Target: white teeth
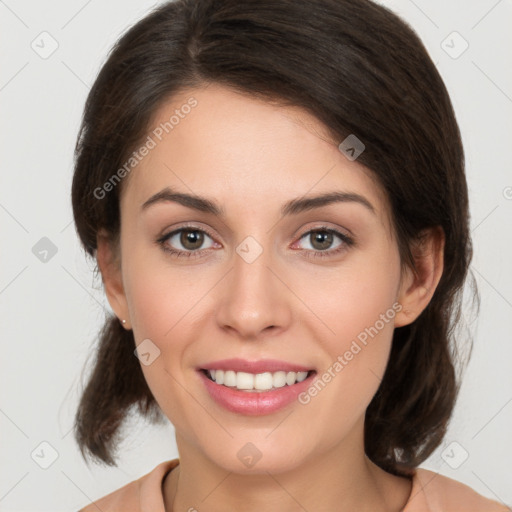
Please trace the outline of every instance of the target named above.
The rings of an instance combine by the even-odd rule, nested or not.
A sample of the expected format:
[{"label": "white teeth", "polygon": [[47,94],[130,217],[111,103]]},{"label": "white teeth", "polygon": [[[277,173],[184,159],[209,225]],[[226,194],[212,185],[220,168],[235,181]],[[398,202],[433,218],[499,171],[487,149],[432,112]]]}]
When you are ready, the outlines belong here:
[{"label": "white teeth", "polygon": [[253,389],[260,390],[258,391],[266,390],[271,390],[273,383],[272,373],[268,372],[263,372],[265,373],[256,374],[254,378],[254,385]]},{"label": "white teeth", "polygon": [[278,388],[282,387],[286,385],[286,372],[283,371],[279,371],[274,373],[272,377],[273,381],[273,387]]},{"label": "white teeth", "polygon": [[307,375],[308,372],[298,372],[297,377],[298,382],[300,382],[306,379]]},{"label": "white teeth", "polygon": [[236,386],[237,381],[236,372],[229,370],[224,372],[224,385],[229,387],[233,387]]},{"label": "white teeth", "polygon": [[239,390],[240,389],[250,390],[254,388],[254,378],[253,374],[242,372],[237,372],[236,375],[236,386]]},{"label": "white teeth", "polygon": [[218,384],[236,388],[241,390],[250,391],[266,391],[283,387],[287,385],[292,385],[298,382],[302,382],[307,376],[309,372],[292,372],[278,371],[273,373],[267,372],[256,374],[245,372],[237,372],[230,370],[208,370],[211,379]]},{"label": "white teeth", "polygon": [[297,373],[295,372],[288,372],[286,375],[286,384],[289,385],[293,385],[296,381]]}]

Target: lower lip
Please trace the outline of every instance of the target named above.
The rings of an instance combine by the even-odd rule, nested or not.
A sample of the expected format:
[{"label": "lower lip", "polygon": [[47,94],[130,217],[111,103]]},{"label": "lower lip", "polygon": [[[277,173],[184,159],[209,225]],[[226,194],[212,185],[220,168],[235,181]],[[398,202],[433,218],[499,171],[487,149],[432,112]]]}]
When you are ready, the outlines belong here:
[{"label": "lower lip", "polygon": [[232,412],[249,415],[263,415],[272,413],[285,407],[294,401],[300,393],[306,390],[311,384],[316,372],[312,372],[304,381],[291,385],[286,385],[271,391],[259,392],[248,392],[220,385],[208,378],[202,370],[197,370],[206,387],[210,395],[219,405]]}]

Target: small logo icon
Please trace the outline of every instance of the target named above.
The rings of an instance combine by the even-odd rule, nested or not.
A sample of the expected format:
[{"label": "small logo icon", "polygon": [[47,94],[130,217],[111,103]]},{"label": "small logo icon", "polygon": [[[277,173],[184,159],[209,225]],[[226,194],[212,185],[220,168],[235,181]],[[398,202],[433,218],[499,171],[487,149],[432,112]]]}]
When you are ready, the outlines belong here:
[{"label": "small logo icon", "polygon": [[249,468],[253,467],[262,457],[262,453],[252,442],[248,442],[237,452],[237,456],[242,463]]},{"label": "small logo icon", "polygon": [[160,355],[161,352],[157,345],[153,343],[150,339],[144,339],[136,348],[134,352],[135,356],[140,360],[143,365],[148,366],[152,364]]},{"label": "small logo icon", "polygon": [[41,58],[45,60],[49,58],[57,49],[59,45],[56,39],[50,34],[46,31],[42,31],[31,43],[31,47]]},{"label": "small logo icon", "polygon": [[262,254],[263,250],[262,246],[251,236],[247,236],[237,247],[236,252],[249,264],[253,262]]},{"label": "small logo icon", "polygon": [[441,43],[441,48],[453,59],[457,59],[466,51],[469,46],[469,44],[459,32],[453,30]]},{"label": "small logo icon", "polygon": [[57,253],[58,249],[56,245],[47,237],[42,237],[32,248],[32,253],[43,263],[47,263]]},{"label": "small logo icon", "polygon": [[341,152],[345,155],[347,159],[351,161],[355,161],[361,154],[365,150],[365,146],[361,140],[354,134],[351,134],[341,142],[338,147]]},{"label": "small logo icon", "polygon": [[441,458],[453,469],[457,469],[469,458],[469,454],[457,441],[453,441],[442,451]]},{"label": "small logo icon", "polygon": [[51,444],[46,441],[42,441],[31,453],[31,458],[43,469],[47,469],[58,459],[59,455],[57,451]]}]

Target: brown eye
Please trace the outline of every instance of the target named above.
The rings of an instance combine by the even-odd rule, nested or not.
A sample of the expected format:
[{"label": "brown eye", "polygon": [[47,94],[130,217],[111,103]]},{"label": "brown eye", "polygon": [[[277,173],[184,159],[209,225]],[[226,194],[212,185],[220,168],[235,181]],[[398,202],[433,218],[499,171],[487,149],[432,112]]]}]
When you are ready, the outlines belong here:
[{"label": "brown eye", "polygon": [[[310,247],[305,247],[305,256],[315,258],[331,257],[340,254],[349,248],[354,245],[354,240],[350,237],[334,229],[325,227],[321,227],[309,231],[303,234],[300,240],[305,240],[309,243]],[[336,238],[339,240],[335,245]]]},{"label": "brown eye", "polygon": [[[213,240],[211,236],[200,228],[181,228],[163,236],[157,240],[164,250],[172,254],[182,256],[200,256],[204,250],[211,248],[213,245]],[[206,240],[205,236],[211,240],[210,246],[203,247]]]},{"label": "brown eye", "polygon": [[333,234],[329,232],[325,231],[313,231],[309,233],[311,242],[313,247],[318,250],[325,250],[329,249],[333,242]]},{"label": "brown eye", "polygon": [[204,233],[200,231],[196,230],[181,230],[181,234],[179,240],[183,247],[188,250],[196,250],[200,248],[203,243],[204,239]]}]

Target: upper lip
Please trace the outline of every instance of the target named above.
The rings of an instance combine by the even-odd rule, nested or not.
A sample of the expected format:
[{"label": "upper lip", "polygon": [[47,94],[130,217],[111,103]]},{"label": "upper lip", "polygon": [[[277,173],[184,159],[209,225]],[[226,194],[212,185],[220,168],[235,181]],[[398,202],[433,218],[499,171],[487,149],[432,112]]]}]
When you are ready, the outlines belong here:
[{"label": "upper lip", "polygon": [[284,371],[291,372],[309,371],[313,369],[302,365],[273,359],[262,359],[254,361],[251,361],[238,358],[233,358],[229,359],[226,359],[214,361],[203,365],[199,367],[200,369],[213,370],[232,370],[236,372],[258,373]]}]

